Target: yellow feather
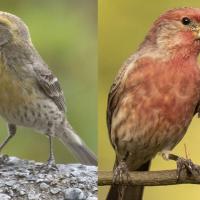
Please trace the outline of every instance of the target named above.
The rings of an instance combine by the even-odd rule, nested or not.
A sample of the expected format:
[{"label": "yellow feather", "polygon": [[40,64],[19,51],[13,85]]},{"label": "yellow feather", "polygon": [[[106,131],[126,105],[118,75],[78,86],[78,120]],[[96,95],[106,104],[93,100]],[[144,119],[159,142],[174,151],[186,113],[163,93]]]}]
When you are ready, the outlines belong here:
[{"label": "yellow feather", "polygon": [[[22,105],[25,101],[27,103],[33,101],[36,97],[36,95],[32,89],[31,84],[33,83],[28,83],[30,82],[26,81],[26,85],[22,84],[23,83],[11,74],[11,73],[1,66],[0,67],[0,111],[2,107],[3,108],[5,109],[7,108],[11,108]],[[26,87],[29,85],[30,85],[30,87]]]}]

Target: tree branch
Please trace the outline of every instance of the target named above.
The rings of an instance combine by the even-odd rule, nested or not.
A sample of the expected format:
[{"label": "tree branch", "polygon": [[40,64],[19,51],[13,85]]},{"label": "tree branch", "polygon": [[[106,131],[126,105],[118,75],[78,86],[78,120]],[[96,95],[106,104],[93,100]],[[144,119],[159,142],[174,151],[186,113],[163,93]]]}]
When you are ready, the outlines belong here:
[{"label": "tree branch", "polygon": [[[186,170],[182,171],[178,180],[177,179],[177,170],[165,170],[161,171],[157,171],[139,172],[131,172],[129,173],[130,177],[127,181],[127,177],[123,177],[123,183],[117,182],[115,183],[118,184],[139,185],[150,186],[172,185],[179,184],[200,184],[200,174],[190,175],[188,174]],[[102,171],[98,171],[98,185],[101,186],[110,185],[112,184],[113,172]]]},{"label": "tree branch", "polygon": [[61,200],[65,199],[69,200],[76,199],[97,199],[97,167],[93,166],[89,166],[78,164],[56,164],[56,168],[49,168],[43,163],[36,162],[34,161],[24,160],[14,157],[4,157],[0,157],[0,199],[9,200],[9,199],[16,200],[22,200],[26,199],[33,200],[47,199],[56,200]]}]

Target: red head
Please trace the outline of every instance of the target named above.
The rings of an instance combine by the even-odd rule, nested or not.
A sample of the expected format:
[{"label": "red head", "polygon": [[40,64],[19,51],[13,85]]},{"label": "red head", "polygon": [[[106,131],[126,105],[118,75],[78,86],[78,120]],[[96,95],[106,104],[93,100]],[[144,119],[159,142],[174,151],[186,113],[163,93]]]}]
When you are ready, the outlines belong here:
[{"label": "red head", "polygon": [[175,9],[167,11],[167,12],[162,15],[155,21],[151,30],[150,31],[141,47],[148,45],[154,46],[154,48],[158,48],[161,50],[165,49],[166,50],[174,52],[174,50],[177,51],[182,51],[184,47],[184,51],[194,52],[198,54],[200,50],[200,9],[196,8],[178,8],[180,9]]}]

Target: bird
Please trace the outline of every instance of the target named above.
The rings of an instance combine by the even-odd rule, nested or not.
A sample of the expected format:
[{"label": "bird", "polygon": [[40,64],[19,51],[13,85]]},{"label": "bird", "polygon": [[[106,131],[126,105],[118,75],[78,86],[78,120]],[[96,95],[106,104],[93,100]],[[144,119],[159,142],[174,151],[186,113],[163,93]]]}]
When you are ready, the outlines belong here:
[{"label": "bird", "polygon": [[28,27],[19,17],[9,13],[1,11],[0,14],[0,116],[7,122],[8,128],[8,135],[4,141],[0,144],[0,152],[10,140],[16,134],[17,126],[32,128],[48,137],[50,146],[48,165],[55,165],[55,159],[53,151],[52,137],[57,137],[72,153],[82,164],[91,165],[97,165],[97,159],[95,155],[86,145],[74,130],[68,121],[65,116],[66,111],[65,100],[63,92],[57,78],[52,72],[37,51],[32,42]]},{"label": "bird", "polygon": [[[183,138],[192,119],[196,114],[200,112],[200,67],[197,60],[200,50],[200,8],[182,7],[184,8],[174,8],[163,13],[156,19],[143,41],[136,50],[121,67],[109,91],[107,105],[107,124],[110,141],[116,155],[115,163],[113,168],[114,174],[113,180],[119,179],[116,174],[124,173],[132,171],[148,171],[150,166],[151,161],[159,152],[166,159],[177,161],[177,179],[181,169],[185,168],[192,171],[194,170],[196,165],[192,163],[189,159],[185,159],[171,153],[173,149]],[[107,196],[107,200],[142,200],[144,186],[128,186],[118,185],[113,183]]]}]

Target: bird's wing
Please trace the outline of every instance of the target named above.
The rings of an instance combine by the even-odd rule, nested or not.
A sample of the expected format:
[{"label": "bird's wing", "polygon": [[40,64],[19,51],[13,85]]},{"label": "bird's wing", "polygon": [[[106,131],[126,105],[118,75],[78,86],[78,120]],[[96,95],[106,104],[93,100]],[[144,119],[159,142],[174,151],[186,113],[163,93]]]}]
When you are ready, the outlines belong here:
[{"label": "bird's wing", "polygon": [[108,133],[111,134],[111,130],[112,118],[113,113],[117,105],[118,99],[119,99],[119,95],[116,94],[119,94],[121,83],[121,81],[123,77],[124,71],[125,73],[125,68],[122,68],[119,73],[115,80],[114,81],[111,87],[108,95],[107,108],[107,121]]},{"label": "bird's wing", "polygon": [[34,70],[36,74],[36,78],[39,85],[39,86],[47,96],[53,100],[59,109],[60,110],[63,112],[65,112],[65,101],[64,97],[63,92],[58,81],[57,76],[56,78],[50,70],[49,70],[47,66],[42,66],[44,67],[38,68],[39,67],[34,68]]},{"label": "bird's wing", "polygon": [[198,118],[200,118],[200,101],[199,101],[196,106],[194,113],[194,115],[198,114]]},{"label": "bird's wing", "polygon": [[111,87],[108,95],[107,108],[107,121],[108,133],[111,134],[111,130],[112,120],[113,113],[116,108],[119,101],[120,96],[119,94],[123,91],[123,87],[122,80],[126,71],[127,68],[129,64],[131,64],[134,60],[136,56],[137,55],[132,55],[124,64],[118,73],[118,74],[113,83]]},{"label": "bird's wing", "polygon": [[[43,93],[54,101],[58,108],[63,112],[65,112],[65,102],[63,92],[57,79],[42,59],[34,47],[28,43],[23,43],[24,46],[19,48],[19,46],[12,45],[5,48],[3,52],[2,53],[10,70],[12,70],[19,80],[24,78],[28,78],[30,77],[36,79],[36,82]],[[17,66],[26,66],[24,67],[15,67]]]}]

